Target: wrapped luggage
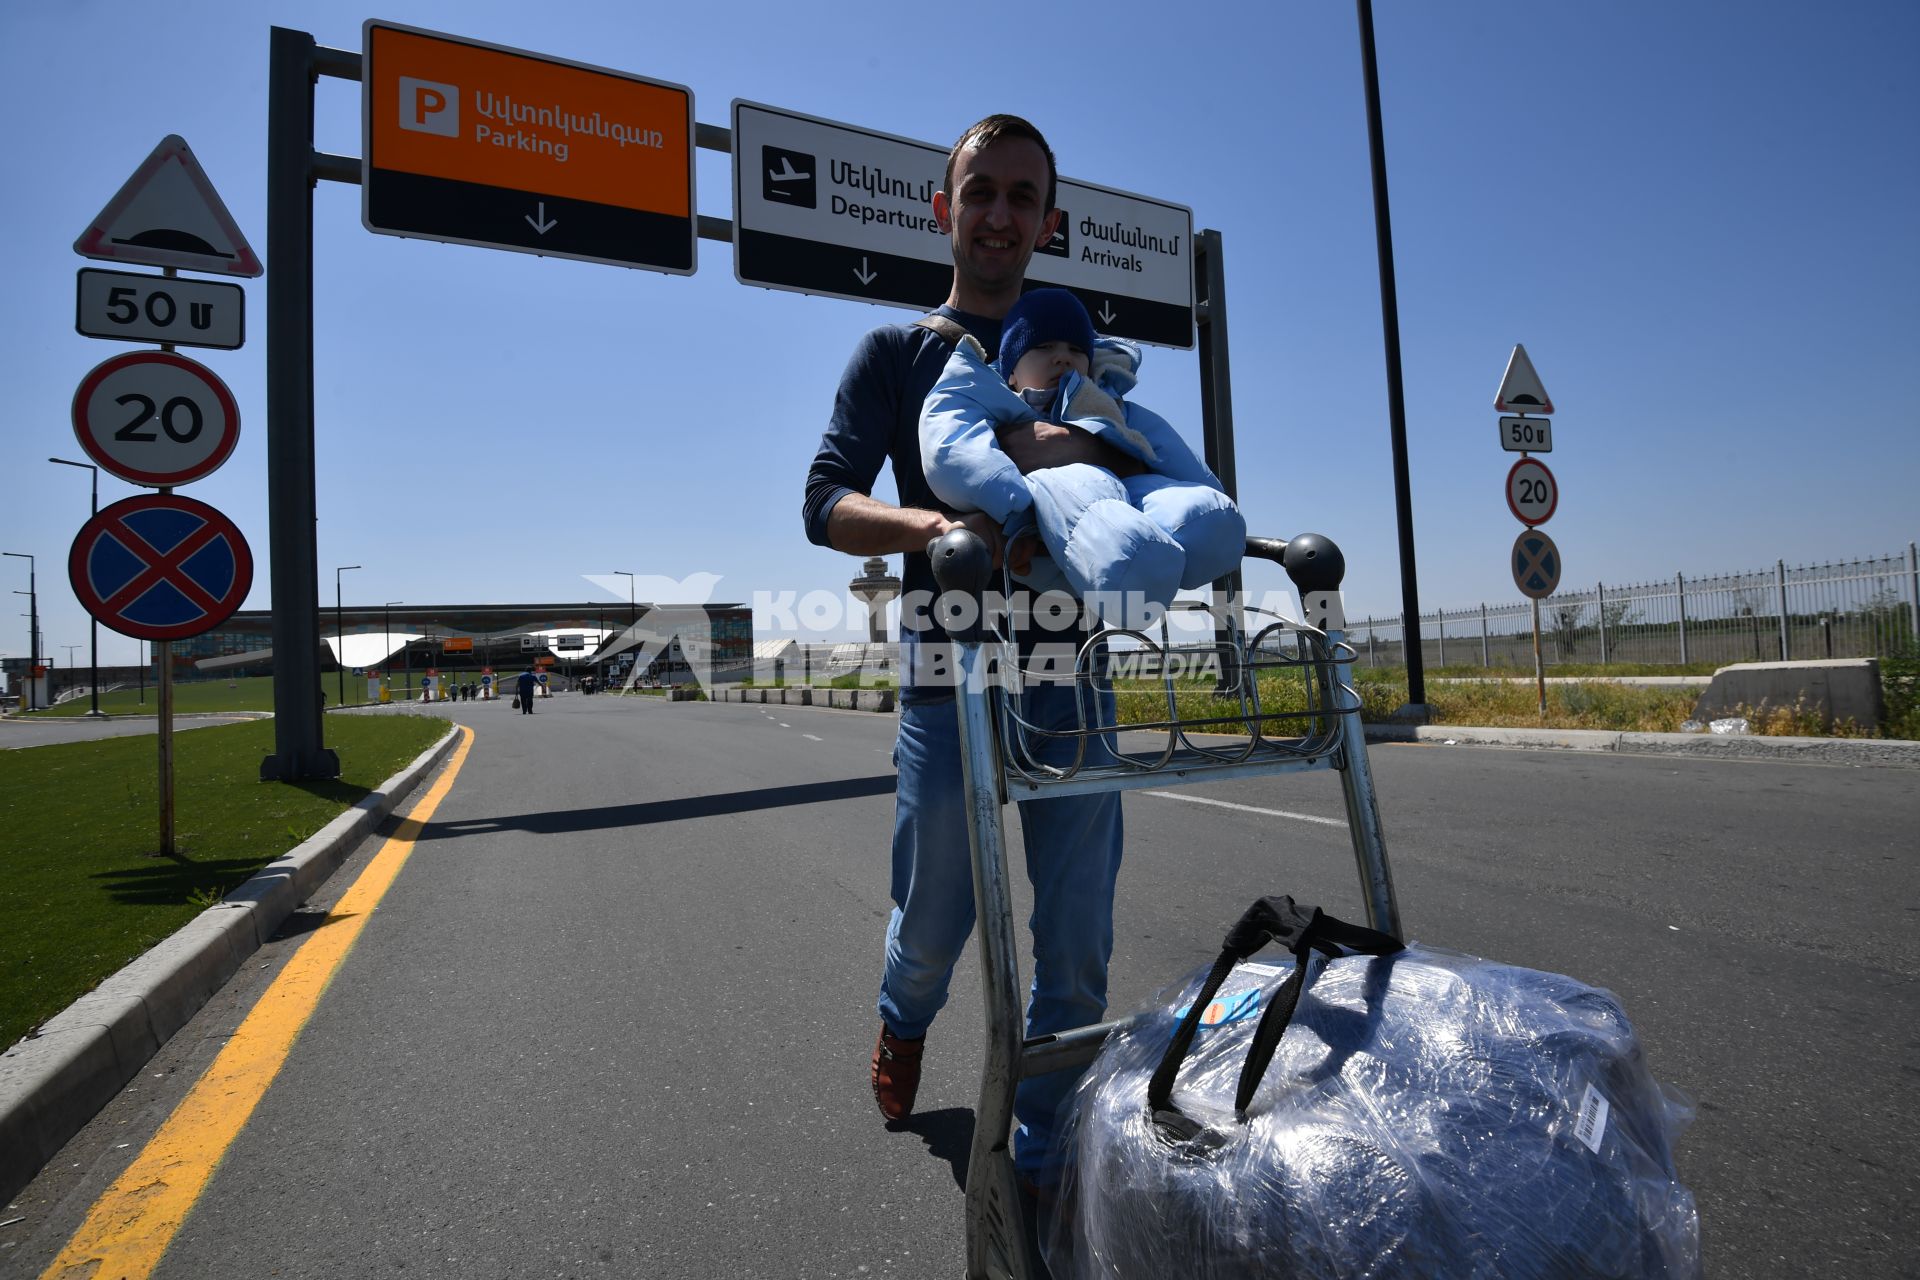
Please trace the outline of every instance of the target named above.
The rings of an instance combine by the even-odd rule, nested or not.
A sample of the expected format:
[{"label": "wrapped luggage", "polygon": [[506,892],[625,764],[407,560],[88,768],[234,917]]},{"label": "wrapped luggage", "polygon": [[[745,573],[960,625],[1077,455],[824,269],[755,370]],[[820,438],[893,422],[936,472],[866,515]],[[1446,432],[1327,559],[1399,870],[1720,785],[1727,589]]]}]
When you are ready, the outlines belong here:
[{"label": "wrapped luggage", "polygon": [[[1692,1115],[1684,1098],[1657,1085],[1615,996],[1570,979],[1413,944],[1333,919],[1284,897],[1261,899],[1233,929],[1217,963],[1166,993],[1109,1042],[1064,1107],[1060,1132],[1065,1168],[1045,1251],[1054,1280],[1473,1278],[1697,1277],[1700,1273],[1698,1220],[1692,1196],[1677,1179],[1669,1144]],[[1270,939],[1292,954],[1252,959]]]}]

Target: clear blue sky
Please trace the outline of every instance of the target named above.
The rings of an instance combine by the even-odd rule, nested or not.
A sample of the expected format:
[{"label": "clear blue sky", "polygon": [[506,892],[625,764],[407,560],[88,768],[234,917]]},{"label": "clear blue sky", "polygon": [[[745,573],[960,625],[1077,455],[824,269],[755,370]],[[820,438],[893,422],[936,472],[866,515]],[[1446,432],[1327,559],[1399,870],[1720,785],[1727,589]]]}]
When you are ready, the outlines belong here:
[{"label": "clear blue sky", "polygon": [[[1422,608],[1516,599],[1505,558],[1514,535],[1491,401],[1512,343],[1525,342],[1556,404],[1557,538],[1573,585],[1892,553],[1920,535],[1920,149],[1920,6],[1904,1],[1559,4],[1379,0],[1376,15],[1394,219]],[[0,548],[37,554],[47,650],[86,642],[86,617],[67,588],[64,556],[86,512],[86,476],[41,460],[76,455],[68,403],[85,372],[122,348],[74,333],[74,238],[165,133],[186,136],[250,239],[263,252],[268,27],[277,22],[351,49],[371,15],[690,85],[700,122],[726,126],[736,96],[943,144],[988,111],[1020,112],[1049,133],[1064,174],[1184,204],[1226,240],[1241,501],[1256,532],[1322,531],[1346,548],[1351,613],[1397,613],[1399,581],[1363,93],[1354,11],[1340,0],[1198,9],[1119,3],[1086,12],[864,6],[857,21],[823,5],[393,3],[367,13],[331,3],[65,1],[0,9],[0,88],[8,117],[3,338],[9,407],[0,486]],[[858,563],[804,542],[801,484],[847,353],[862,330],[909,313],[738,285],[727,245],[705,240],[690,278],[371,235],[360,227],[357,188],[323,183],[316,194],[319,566],[329,605],[334,565],[365,565],[347,578],[349,602],[611,599],[581,574],[722,575],[714,599],[843,587]],[[236,392],[245,424],[237,453],[219,473],[185,490],[236,518],[262,563],[249,608],[268,606],[263,281],[249,282],[248,345],[199,354]],[[1137,395],[1199,440],[1197,361],[1193,353],[1150,349]],[[321,81],[319,148],[359,155],[359,86]],[[700,210],[730,217],[730,158],[699,153]],[[0,652],[24,652],[26,626],[0,616]],[[135,643],[102,631],[102,661],[132,661]],[[25,589],[24,563],[4,560],[6,587]],[[105,477],[102,502],[136,490]]]}]

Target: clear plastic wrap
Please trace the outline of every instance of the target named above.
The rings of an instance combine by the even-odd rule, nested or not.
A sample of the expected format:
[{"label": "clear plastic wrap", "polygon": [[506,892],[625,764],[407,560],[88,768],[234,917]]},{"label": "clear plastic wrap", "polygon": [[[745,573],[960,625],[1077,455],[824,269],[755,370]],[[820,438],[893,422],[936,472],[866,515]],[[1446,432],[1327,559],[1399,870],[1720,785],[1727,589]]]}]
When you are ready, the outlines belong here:
[{"label": "clear plastic wrap", "polygon": [[1654,1081],[1616,997],[1570,979],[1413,944],[1393,956],[1314,957],[1305,991],[1241,1122],[1234,1116],[1235,1089],[1260,1017],[1295,966],[1286,954],[1240,961],[1210,1003],[1170,1098],[1197,1133],[1183,1139],[1148,1113],[1148,1082],[1208,974],[1203,970],[1155,1000],[1132,1027],[1114,1035],[1062,1109],[1063,1179],[1044,1245],[1054,1280],[1433,1277],[1470,1278],[1698,1277],[1699,1225],[1693,1198],[1676,1177],[1669,1144],[1692,1117],[1691,1104]]}]

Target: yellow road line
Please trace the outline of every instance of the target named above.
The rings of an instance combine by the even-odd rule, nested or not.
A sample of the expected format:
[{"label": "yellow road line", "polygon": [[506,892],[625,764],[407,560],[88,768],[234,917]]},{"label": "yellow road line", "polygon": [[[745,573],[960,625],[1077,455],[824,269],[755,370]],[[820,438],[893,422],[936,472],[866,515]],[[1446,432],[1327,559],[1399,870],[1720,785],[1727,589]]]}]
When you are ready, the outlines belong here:
[{"label": "yellow road line", "polygon": [[462,737],[445,770],[315,931],[300,946],[203,1075],[131,1165],[98,1200],[77,1232],[40,1280],[143,1280],[152,1273],[226,1152],[273,1081],[336,971],[354,944],[365,923],[406,862],[423,827],[448,792],[473,742],[473,730],[462,726]]}]

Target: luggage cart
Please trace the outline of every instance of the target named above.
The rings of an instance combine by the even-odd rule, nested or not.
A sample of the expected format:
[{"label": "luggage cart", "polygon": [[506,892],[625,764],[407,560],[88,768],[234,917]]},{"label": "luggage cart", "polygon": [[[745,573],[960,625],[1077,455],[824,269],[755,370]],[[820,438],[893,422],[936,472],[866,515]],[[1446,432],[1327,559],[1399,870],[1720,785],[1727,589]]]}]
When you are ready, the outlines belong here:
[{"label": "luggage cart", "polygon": [[[957,529],[928,546],[941,595],[935,607],[953,645],[959,731],[985,1001],[986,1047],[966,1189],[968,1280],[1035,1280],[1010,1147],[1015,1089],[1021,1078],[1090,1063],[1120,1020],[1026,1041],[1002,812],[1009,801],[1325,769],[1338,769],[1369,926],[1402,937],[1367,755],[1339,596],[1344,559],[1330,539],[1308,533],[1289,540],[1248,538],[1247,555],[1281,564],[1300,595],[1304,623],[1259,610],[1193,606],[1213,616],[1213,643],[1181,648],[1177,657],[1209,659],[1217,680],[1209,714],[1181,717],[1179,702],[1193,692],[1177,686],[1171,628],[1163,618],[1153,634],[1112,628],[1097,630],[1079,643],[1072,678],[1080,715],[1074,727],[1043,729],[1024,720],[1015,695],[1025,679],[1008,624],[985,608],[988,589],[998,583],[1010,598],[1012,582],[995,572],[985,542]],[[1138,645],[1165,698],[1165,716],[1126,729],[1155,736],[1148,750],[1104,749],[1108,726],[1093,711],[1113,683],[1113,641],[1124,635]],[[1304,710],[1264,708],[1258,678],[1264,674],[1300,685]]]}]

